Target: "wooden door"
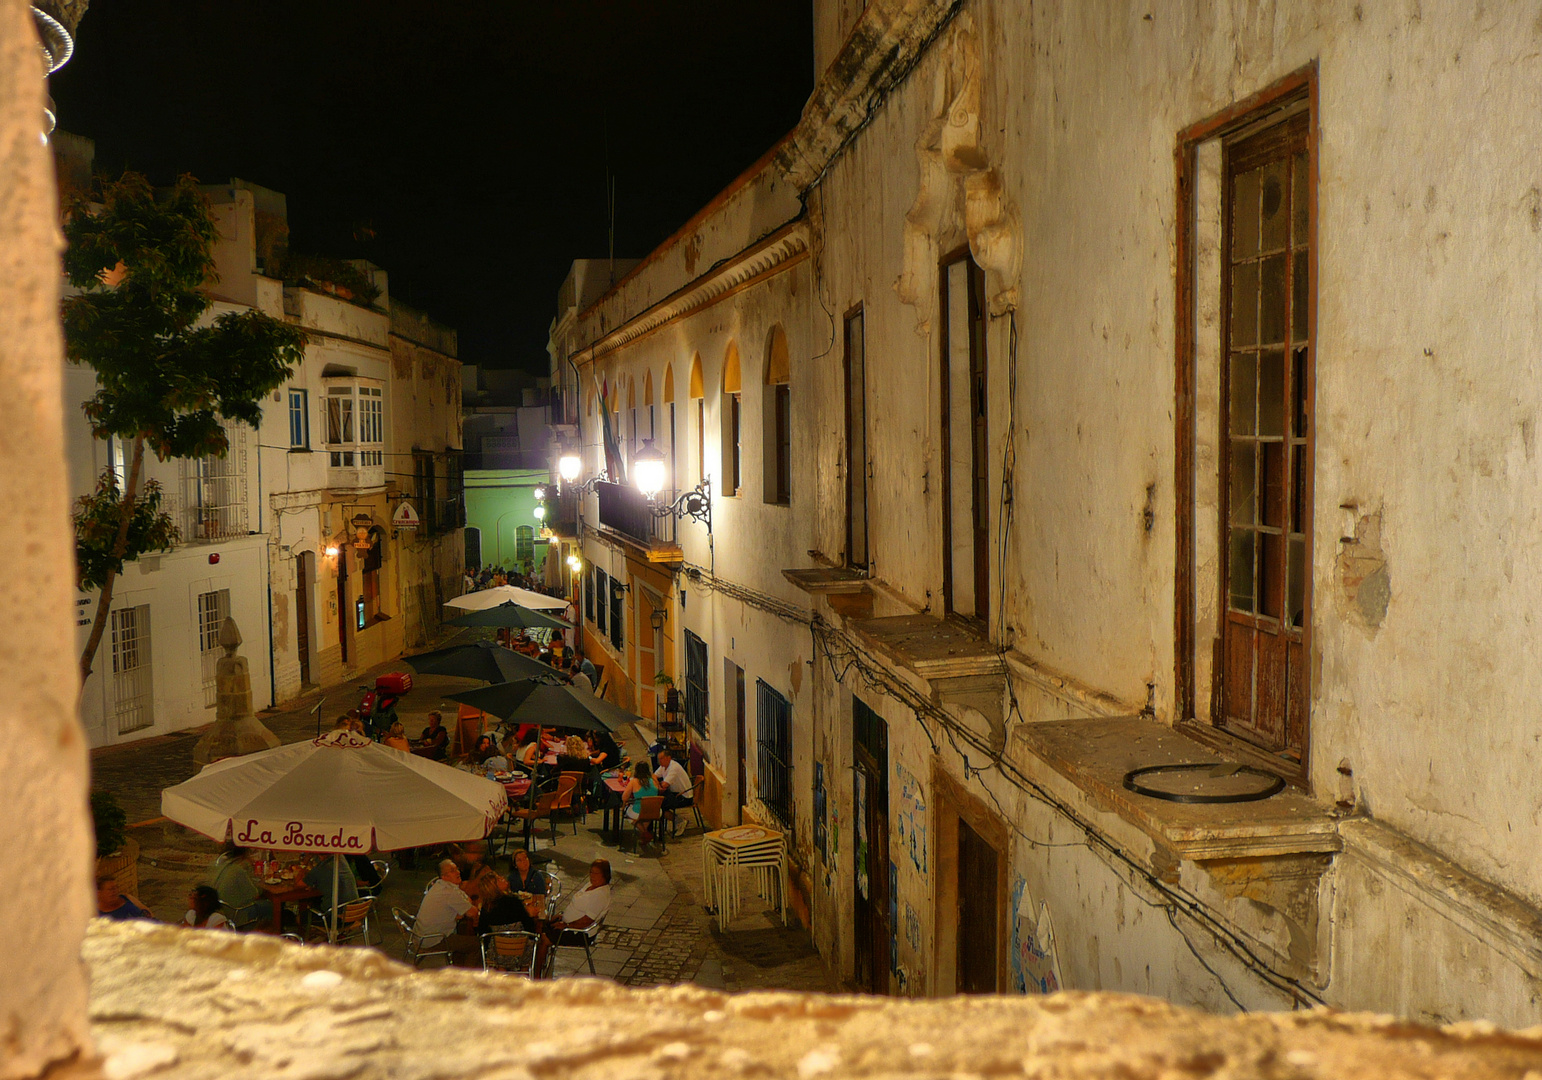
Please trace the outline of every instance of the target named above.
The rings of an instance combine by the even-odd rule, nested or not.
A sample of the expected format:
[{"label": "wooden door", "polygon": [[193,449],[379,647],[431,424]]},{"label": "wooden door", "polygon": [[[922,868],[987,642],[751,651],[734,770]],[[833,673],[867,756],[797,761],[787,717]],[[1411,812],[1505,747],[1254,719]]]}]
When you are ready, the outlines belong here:
[{"label": "wooden door", "polygon": [[733,664],[734,690],[737,750],[737,778],[740,821],[743,822],[743,809],[751,801],[748,789],[748,747],[746,713],[746,687],[744,670]]},{"label": "wooden door", "polygon": [[308,562],[312,556],[308,552],[300,555],[296,561],[296,583],[295,606],[296,646],[299,660],[301,685],[312,685],[310,657],[310,615],[309,592],[310,578]]},{"label": "wooden door", "polygon": [[1229,730],[1295,761],[1303,761],[1307,740],[1307,670],[1311,559],[1312,382],[1310,178],[1307,115],[1303,114],[1226,145],[1224,214],[1226,363],[1223,370],[1226,448],[1222,463],[1225,610],[1220,651],[1216,721]]},{"label": "wooden door", "polygon": [[960,817],[958,824],[957,990],[962,993],[993,993],[997,991],[998,951],[998,917],[997,904],[1000,868],[998,852]]},{"label": "wooden door", "polygon": [[888,994],[892,930],[889,913],[888,842],[887,735],[885,722],[859,700],[853,700],[853,812],[857,827],[857,840],[854,858],[854,888],[855,980],[860,988],[875,994]]}]

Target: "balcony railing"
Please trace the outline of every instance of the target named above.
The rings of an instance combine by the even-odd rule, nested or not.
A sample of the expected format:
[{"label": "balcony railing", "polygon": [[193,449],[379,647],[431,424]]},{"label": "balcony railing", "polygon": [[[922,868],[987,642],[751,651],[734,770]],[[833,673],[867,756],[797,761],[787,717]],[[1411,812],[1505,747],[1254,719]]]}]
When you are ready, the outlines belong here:
[{"label": "balcony railing", "polygon": [[632,485],[601,482],[595,485],[599,506],[599,519],[601,526],[611,529],[646,546],[675,543],[675,519],[669,515],[661,517],[655,513],[654,505]]}]

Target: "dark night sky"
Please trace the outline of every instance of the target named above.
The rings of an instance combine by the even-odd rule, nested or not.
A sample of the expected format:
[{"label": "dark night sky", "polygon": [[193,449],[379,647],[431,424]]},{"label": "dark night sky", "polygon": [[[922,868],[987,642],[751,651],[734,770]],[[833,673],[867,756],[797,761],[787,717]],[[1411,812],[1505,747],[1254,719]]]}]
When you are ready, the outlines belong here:
[{"label": "dark night sky", "polygon": [[[811,83],[810,5],[804,0],[527,0],[450,4],[411,0],[94,0],[79,28],[76,54],[51,83],[62,129],[95,139],[99,172],[134,167],[159,182],[186,171],[209,183],[240,177],[286,193],[294,250],[370,259],[390,271],[392,293],[460,329],[463,361],[544,371],[546,331],[570,260],[607,253],[606,161],[617,179],[616,254],[639,256],[654,247],[795,124]],[[374,240],[356,240],[360,225],[374,230]]]}]

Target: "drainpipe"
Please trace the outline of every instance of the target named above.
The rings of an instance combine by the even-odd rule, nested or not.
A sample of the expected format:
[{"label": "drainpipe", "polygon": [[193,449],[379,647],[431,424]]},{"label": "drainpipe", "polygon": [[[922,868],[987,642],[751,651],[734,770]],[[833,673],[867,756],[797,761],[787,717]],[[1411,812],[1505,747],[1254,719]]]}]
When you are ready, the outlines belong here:
[{"label": "drainpipe", "polygon": [[[273,598],[271,568],[275,538],[267,538],[265,542],[265,570],[267,589],[267,626],[269,669],[269,688],[270,708],[276,705],[276,665],[274,657],[274,643],[272,609]],[[266,494],[262,478],[263,448],[260,443],[257,449],[259,500],[258,505],[258,533],[263,535],[263,510]]]}]

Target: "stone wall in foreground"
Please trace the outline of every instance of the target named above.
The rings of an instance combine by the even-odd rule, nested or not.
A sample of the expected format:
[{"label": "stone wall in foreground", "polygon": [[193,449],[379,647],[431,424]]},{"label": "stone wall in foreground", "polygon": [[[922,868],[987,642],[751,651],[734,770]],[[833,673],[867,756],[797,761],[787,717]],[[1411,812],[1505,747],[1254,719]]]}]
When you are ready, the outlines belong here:
[{"label": "stone wall in foreground", "polygon": [[1542,1076],[1542,1033],[1510,1034],[1480,1023],[1429,1029],[1374,1016],[1320,1012],[1217,1017],[1130,995],[1069,993],[1046,998],[964,997],[927,1001],[782,993],[729,995],[691,987],[634,992],[594,978],[535,985],[516,978],[459,972],[416,973],[369,950],[291,945],[271,938],[97,921],[84,946],[93,981],[91,1017],[101,1059],[80,1064],[67,1075],[241,1080],[278,1077],[500,1078],[671,1078],[1023,1076],[1059,1080],[1111,1077],[1135,1080],[1175,1077],[1286,1078],[1501,1077],[1522,1080]]}]

